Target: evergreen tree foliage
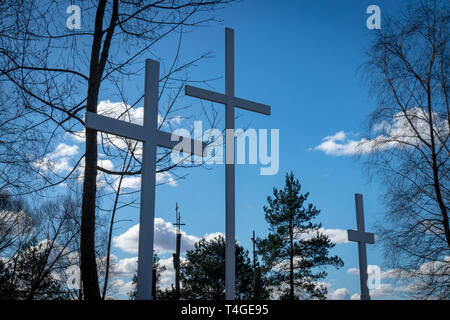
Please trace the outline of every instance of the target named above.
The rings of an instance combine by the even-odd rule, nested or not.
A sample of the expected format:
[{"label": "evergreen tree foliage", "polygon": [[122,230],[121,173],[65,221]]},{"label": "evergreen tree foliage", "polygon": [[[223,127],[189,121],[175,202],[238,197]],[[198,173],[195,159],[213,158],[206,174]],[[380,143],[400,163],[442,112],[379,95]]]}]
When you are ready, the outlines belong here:
[{"label": "evergreen tree foliage", "polygon": [[325,299],[327,291],[325,286],[317,283],[326,277],[326,266],[332,266],[339,268],[343,266],[343,261],[337,256],[328,256],[334,245],[327,236],[321,232],[321,224],[313,222],[320,212],[313,204],[306,204],[309,193],[301,194],[301,185],[292,172],[286,176],[284,189],[280,190],[274,188],[272,196],[267,196],[267,204],[264,208],[265,218],[269,225],[269,235],[264,239],[257,239],[258,253],[262,258],[269,283],[275,292],[279,293],[279,298],[292,300],[302,298]]},{"label": "evergreen tree foliage", "polygon": [[[225,240],[221,235],[210,240],[202,239],[196,243],[194,249],[187,251],[186,258],[181,265],[181,271],[182,297],[186,299],[215,300],[225,300]],[[236,298],[241,300],[252,299],[253,295],[253,274],[252,265],[248,255],[248,251],[238,244],[236,244]]]},{"label": "evergreen tree foliage", "polygon": [[[164,294],[159,285],[159,281],[161,276],[161,273],[165,271],[166,267],[165,266],[161,266],[159,262],[161,260],[160,259],[156,253],[154,253],[153,262],[153,277],[154,275],[153,282],[152,295],[154,300],[158,300],[163,299]],[[128,294],[130,300],[135,300],[137,295],[137,273],[133,275],[132,282],[132,289]]]}]

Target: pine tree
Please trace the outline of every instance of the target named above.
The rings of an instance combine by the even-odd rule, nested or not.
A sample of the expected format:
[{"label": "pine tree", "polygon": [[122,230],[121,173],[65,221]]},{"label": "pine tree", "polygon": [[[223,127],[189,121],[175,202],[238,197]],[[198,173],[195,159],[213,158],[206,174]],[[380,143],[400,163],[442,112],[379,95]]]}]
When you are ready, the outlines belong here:
[{"label": "pine tree", "polygon": [[[186,299],[217,300],[225,300],[225,240],[221,235],[210,240],[202,239],[196,243],[194,249],[187,251],[186,258],[181,265],[182,297]],[[253,298],[253,274],[252,265],[248,255],[248,251],[236,243],[236,299],[245,300]]]},{"label": "pine tree", "polygon": [[290,299],[309,298],[324,299],[327,292],[326,286],[318,284],[318,281],[326,277],[327,273],[325,267],[330,265],[339,268],[343,266],[343,261],[337,256],[329,257],[329,250],[335,246],[327,236],[320,232],[321,224],[312,222],[321,212],[312,204],[305,204],[310,193],[301,194],[301,185],[292,172],[286,175],[284,190],[273,189],[273,197],[267,196],[268,205],[264,207],[265,218],[269,225],[269,233],[266,239],[257,239],[258,252],[262,257],[270,284],[278,288],[281,299]]},{"label": "pine tree", "polygon": [[[158,284],[162,273],[167,270],[165,266],[161,266],[159,262],[161,260],[160,259],[156,253],[154,251],[153,262],[153,266],[152,270],[153,274],[153,281],[152,296],[154,300],[159,300],[161,297],[163,292],[159,286]],[[136,300],[137,294],[137,274],[136,272],[133,276],[132,281],[132,288],[130,292],[128,292],[129,299],[132,300]]]},{"label": "pine tree", "polygon": [[48,257],[53,252],[43,243],[38,243],[33,239],[23,244],[25,248],[15,256],[13,261],[9,261],[9,263],[0,262],[0,300],[6,299],[11,300],[66,300],[71,298],[71,292],[62,280],[53,274],[47,271],[42,271],[45,264],[48,264]]}]

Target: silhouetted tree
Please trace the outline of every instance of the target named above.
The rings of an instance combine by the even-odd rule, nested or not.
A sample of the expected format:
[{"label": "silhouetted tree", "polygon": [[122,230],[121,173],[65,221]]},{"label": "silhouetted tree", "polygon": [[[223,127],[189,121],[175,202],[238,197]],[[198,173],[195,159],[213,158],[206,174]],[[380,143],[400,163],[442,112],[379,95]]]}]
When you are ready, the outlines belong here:
[{"label": "silhouetted tree", "polygon": [[[153,260],[153,281],[152,296],[154,300],[159,300],[163,294],[163,292],[160,287],[159,284],[161,273],[165,271],[166,267],[165,266],[161,266],[159,262],[160,260],[157,254],[155,252]],[[135,300],[137,296],[137,274],[134,274],[133,278],[132,279],[132,284],[133,288],[132,289],[128,294],[130,300]]]},{"label": "silhouetted tree", "polygon": [[408,3],[406,8],[394,18],[385,17],[382,29],[377,32],[367,52],[368,60],[363,69],[379,104],[370,119],[368,135],[361,144],[361,149],[370,153],[367,164],[370,171],[385,189],[386,215],[379,227],[379,234],[384,245],[386,257],[391,268],[396,270],[399,278],[413,282],[416,288],[410,292],[417,298],[450,298],[450,228],[448,215],[450,190],[449,167],[450,116],[449,101],[449,77],[450,1],[421,0]]},{"label": "silhouetted tree", "polygon": [[278,292],[281,299],[294,299],[310,297],[324,299],[327,291],[325,287],[316,282],[326,277],[325,267],[330,265],[339,268],[343,266],[342,260],[337,256],[329,256],[329,250],[335,246],[327,236],[320,232],[321,224],[312,222],[321,212],[312,204],[305,204],[310,193],[300,194],[301,186],[292,173],[286,175],[284,188],[280,190],[274,188],[273,197],[267,196],[268,205],[264,206],[265,218],[269,225],[269,233],[266,239],[257,239],[258,252],[262,257],[270,285],[275,286],[274,290]]},{"label": "silhouetted tree", "polygon": [[38,243],[34,240],[26,244],[23,251],[19,252],[10,263],[3,265],[2,279],[0,279],[0,285],[4,291],[0,295],[7,299],[30,300],[52,300],[69,299],[72,295],[65,282],[58,278],[57,273],[50,272],[56,269],[47,267],[51,262],[48,257],[53,254],[51,246],[45,242]]},{"label": "silhouetted tree", "polygon": [[[225,300],[225,240],[221,235],[210,240],[202,239],[196,243],[194,249],[187,251],[186,257],[181,264],[181,273],[180,277],[182,286],[182,298],[189,299],[212,300]],[[236,243],[236,299],[252,299],[253,295],[253,276],[252,265],[248,256],[248,251]]]},{"label": "silhouetted tree", "polygon": [[[127,111],[142,101],[142,95],[134,96],[123,88],[124,83],[133,82],[143,65],[145,58],[154,56],[155,45],[173,33],[181,39],[183,28],[188,29],[213,19],[211,11],[230,2],[229,0],[129,1],[117,0],[79,1],[82,17],[80,29],[68,29],[66,10],[74,1],[34,0],[23,1],[9,0],[0,0],[0,81],[2,93],[7,92],[12,96],[6,99],[7,105],[0,104],[0,114],[9,108],[21,108],[10,116],[21,115],[20,122],[28,127],[38,127],[43,128],[42,139],[27,138],[26,141],[46,141],[33,157],[18,148],[19,143],[0,144],[0,150],[13,146],[21,165],[34,174],[37,179],[32,181],[44,181],[44,185],[31,189],[35,191],[53,187],[64,182],[72,176],[84,162],[84,166],[80,238],[81,256],[81,274],[85,300],[101,300],[97,267],[96,242],[97,177],[98,171],[111,175],[123,175],[124,173],[103,168],[98,161],[98,136],[95,130],[85,130],[85,150],[69,173],[61,175],[56,170],[44,176],[35,165],[35,160],[43,158],[54,144],[55,138],[67,133],[74,134],[84,129],[84,115],[86,111],[97,113],[98,102],[109,95],[117,97],[127,106]],[[161,85],[167,96],[167,112],[162,112],[165,122],[187,79],[173,76],[207,55],[180,64],[180,45],[174,52],[173,63],[169,63],[166,74],[162,76]],[[165,172],[174,168],[166,151],[159,154],[158,171]],[[23,169],[8,177],[9,167],[0,167],[0,180],[6,176],[6,183],[16,183]],[[135,157],[135,143],[122,148],[116,148],[116,154],[132,154],[137,168],[141,162]],[[140,175],[140,168],[126,172],[126,175]],[[9,163],[11,158],[0,156],[0,162]],[[126,111],[120,117],[127,117]]]},{"label": "silhouetted tree", "polygon": [[23,199],[3,194],[0,198],[0,251],[2,264],[0,270],[2,296],[11,299],[61,299],[77,297],[75,286],[71,287],[69,282],[73,279],[72,268],[79,268],[79,248],[78,243],[80,216],[79,205],[71,196],[59,197],[52,201],[46,201],[32,208]]}]

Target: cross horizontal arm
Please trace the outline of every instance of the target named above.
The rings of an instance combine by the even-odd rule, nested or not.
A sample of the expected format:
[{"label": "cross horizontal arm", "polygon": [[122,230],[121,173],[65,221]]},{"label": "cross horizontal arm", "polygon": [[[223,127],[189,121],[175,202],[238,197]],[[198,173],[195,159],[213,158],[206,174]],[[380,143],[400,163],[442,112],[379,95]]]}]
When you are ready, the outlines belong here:
[{"label": "cross horizontal arm", "polygon": [[347,230],[348,236],[348,240],[350,241],[357,242],[361,242],[370,244],[374,244],[375,242],[375,238],[373,233],[364,232],[352,230]]},{"label": "cross horizontal arm", "polygon": [[[211,91],[195,87],[189,86],[185,86],[185,94],[188,96],[194,97],[213,102],[218,103],[225,104],[229,103],[226,95]],[[239,98],[233,97],[233,105],[236,107],[247,110],[267,115],[271,115],[271,110],[270,106],[262,104]]]},{"label": "cross horizontal arm", "polygon": [[146,141],[148,136],[145,133],[144,126],[138,125],[124,121],[115,119],[90,112],[87,112],[85,118],[85,124],[86,128],[87,128],[123,137],[140,141]]},{"label": "cross horizontal arm", "polygon": [[203,151],[207,148],[208,144],[200,141],[191,139],[186,137],[183,137],[158,130],[157,133],[157,142],[156,140],[157,145],[163,147],[179,151],[182,151],[187,153],[186,150],[180,150],[177,146],[181,139],[188,139],[190,144],[190,154],[196,155],[202,157],[203,157]]},{"label": "cross horizontal arm", "polygon": [[222,94],[208,90],[203,89],[186,85],[185,88],[185,95],[202,99],[217,103],[226,104],[228,103],[227,97],[223,94]]},{"label": "cross horizontal arm", "polygon": [[267,115],[271,115],[271,107],[266,105],[250,101],[243,99],[238,98],[234,98],[233,101],[235,106],[240,108],[243,109],[263,114]]}]

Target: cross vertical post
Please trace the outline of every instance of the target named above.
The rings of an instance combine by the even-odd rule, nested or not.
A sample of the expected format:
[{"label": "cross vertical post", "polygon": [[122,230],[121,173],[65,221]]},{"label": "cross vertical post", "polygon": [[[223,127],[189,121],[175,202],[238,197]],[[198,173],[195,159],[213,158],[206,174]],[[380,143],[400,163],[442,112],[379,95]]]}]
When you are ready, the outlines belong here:
[{"label": "cross vertical post", "polygon": [[373,244],[374,242],[374,233],[369,233],[365,231],[364,215],[363,198],[362,194],[355,194],[355,201],[357,224],[357,231],[353,230],[348,230],[348,241],[358,242],[359,267],[360,275],[361,300],[370,300],[369,290],[367,282],[368,282],[367,263],[367,258],[366,243]]},{"label": "cross vertical post", "polygon": [[235,127],[234,118],[235,116],[233,100],[234,94],[234,31],[226,27],[226,41],[225,45],[226,49],[225,78],[226,84],[225,93],[227,97],[226,112],[226,150],[225,154],[226,158],[226,231],[225,273],[225,296],[226,300],[233,300],[235,297],[235,163],[234,165],[235,138],[234,131]]},{"label": "cross vertical post", "polygon": [[[156,151],[158,146],[175,150],[186,153],[195,154],[202,157],[207,144],[197,141],[158,130],[159,72],[159,62],[147,58],[145,68],[145,86],[143,126],[90,112],[86,112],[85,123],[86,128],[111,134],[130,139],[134,139],[143,143],[142,158],[141,189],[138,263],[137,300],[152,300],[152,288],[154,287],[153,270],[154,227],[155,207],[156,167]],[[184,150],[182,145],[177,142],[181,139],[189,143],[191,150]]]},{"label": "cross vertical post", "polygon": [[187,85],[185,88],[185,95],[198,98],[225,105],[226,111],[225,122],[226,136],[225,161],[225,170],[226,190],[225,194],[226,210],[226,228],[225,277],[225,299],[230,300],[235,299],[235,142],[235,127],[234,116],[236,107],[247,110],[267,115],[271,115],[271,107],[266,105],[235,97],[234,95],[235,84],[234,79],[235,75],[234,62],[235,58],[234,53],[234,30],[226,27],[225,34],[225,94],[223,94]]},{"label": "cross vertical post", "polygon": [[255,231],[253,231],[253,234],[251,240],[252,240],[253,250],[253,297],[255,300],[257,299],[256,290],[256,251],[256,242]]},{"label": "cross vertical post", "polygon": [[181,226],[186,225],[182,223],[181,222],[181,215],[178,209],[178,204],[176,204],[176,222],[173,224],[177,227],[176,238],[176,253],[173,254],[173,262],[175,270],[175,284],[176,296],[176,300],[180,300],[180,262],[181,240]]},{"label": "cross vertical post", "polygon": [[[157,146],[155,142],[144,141],[143,146],[142,165],[141,184],[140,215],[138,267],[137,274],[138,279],[137,286],[137,300],[152,300],[153,269],[154,231],[155,201],[156,161],[156,150]],[[146,128],[146,133],[152,136],[156,136],[158,116],[159,82],[159,63],[152,60],[146,60],[145,88],[144,103],[144,128]]]}]

